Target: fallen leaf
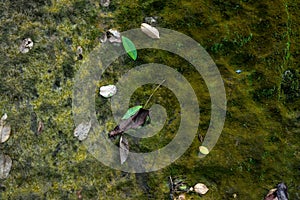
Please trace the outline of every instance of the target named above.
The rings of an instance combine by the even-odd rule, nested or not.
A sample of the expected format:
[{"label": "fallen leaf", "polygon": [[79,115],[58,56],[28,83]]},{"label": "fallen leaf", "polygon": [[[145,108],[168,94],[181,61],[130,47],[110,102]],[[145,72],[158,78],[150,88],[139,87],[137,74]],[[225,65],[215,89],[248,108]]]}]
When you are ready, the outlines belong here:
[{"label": "fallen leaf", "polygon": [[44,128],[44,125],[42,121],[39,121],[38,125],[37,134],[41,134]]},{"label": "fallen leaf", "polygon": [[0,121],[0,125],[1,123],[2,125],[7,118],[8,117],[6,113],[1,117]]},{"label": "fallen leaf", "polygon": [[11,159],[8,155],[0,154],[0,179],[4,179],[7,178],[11,169],[12,164],[12,160]]},{"label": "fallen leaf", "polygon": [[143,106],[139,105],[137,106],[136,106],[129,108],[125,114],[122,118],[122,120],[127,119],[137,113]]},{"label": "fallen leaf", "polygon": [[201,152],[204,156],[205,155],[209,154],[209,152],[208,148],[204,146],[200,146],[199,148],[200,154]]},{"label": "fallen leaf", "polygon": [[149,115],[149,110],[148,110],[141,108],[140,108],[137,113],[132,116],[129,118],[125,120],[122,120],[109,134],[108,133],[109,137],[113,137],[124,133],[125,131],[130,129],[134,129],[142,125],[146,122],[147,118]]},{"label": "fallen leaf", "polygon": [[122,43],[125,50],[128,55],[134,60],[138,59],[137,58],[137,51],[135,46],[133,42],[128,38],[124,36],[122,36]]},{"label": "fallen leaf", "polygon": [[148,36],[154,39],[156,39],[160,38],[159,33],[159,31],[154,27],[153,27],[150,25],[146,23],[142,23],[141,25],[141,29],[143,33],[144,33]]},{"label": "fallen leaf", "polygon": [[9,139],[11,131],[11,128],[9,124],[5,124],[7,125],[0,125],[0,142],[3,143]]},{"label": "fallen leaf", "polygon": [[119,147],[120,155],[121,165],[127,160],[129,153],[129,146],[128,142],[126,138],[121,136],[120,139],[119,145],[120,149]]},{"label": "fallen leaf", "polygon": [[202,195],[207,193],[209,189],[208,190],[207,186],[202,183],[197,183],[194,187],[194,191],[197,193]]}]

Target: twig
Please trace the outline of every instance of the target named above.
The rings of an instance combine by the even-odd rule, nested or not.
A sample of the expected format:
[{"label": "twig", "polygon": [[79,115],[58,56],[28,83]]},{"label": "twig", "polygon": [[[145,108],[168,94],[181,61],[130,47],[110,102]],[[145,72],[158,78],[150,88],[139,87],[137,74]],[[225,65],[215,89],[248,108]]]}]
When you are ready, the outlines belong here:
[{"label": "twig", "polygon": [[165,81],[164,79],[154,90],[148,99],[143,107],[144,108],[146,108],[147,105],[154,94],[158,89]]}]

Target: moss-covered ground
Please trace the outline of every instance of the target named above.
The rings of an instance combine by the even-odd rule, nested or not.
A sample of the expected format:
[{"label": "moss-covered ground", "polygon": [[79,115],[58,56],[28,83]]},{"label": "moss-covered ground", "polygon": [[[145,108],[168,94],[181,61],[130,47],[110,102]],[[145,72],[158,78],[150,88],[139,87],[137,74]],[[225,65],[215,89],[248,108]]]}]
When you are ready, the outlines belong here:
[{"label": "moss-covered ground", "polygon": [[[169,199],[168,176],[177,176],[186,177],[186,182],[191,186],[201,181],[211,189],[203,197],[193,194],[187,195],[187,199],[232,199],[235,193],[238,199],[263,199],[264,195],[279,182],[286,182],[291,200],[300,199],[300,74],[299,17],[300,3],[296,0],[255,1],[251,0],[163,0],[112,0],[110,8],[102,8],[97,0],[22,0],[8,1],[0,1],[0,116],[7,112],[12,129],[12,135],[8,141],[0,145],[0,151],[13,159],[13,165],[8,178],[0,181],[0,199],[78,199],[81,194],[84,199]],[[84,59],[99,43],[99,39],[104,31],[110,28],[115,28],[121,31],[137,28],[146,16],[158,16],[158,26],[179,31],[191,37],[201,44],[213,58],[223,78],[227,95],[228,106],[225,125],[218,143],[206,158],[199,161],[197,154],[200,143],[196,136],[193,143],[183,156],[174,163],[159,171],[142,174],[129,174],[111,169],[98,162],[73,135],[75,127],[72,116],[72,95],[75,75]],[[191,66],[180,58],[162,51],[150,50],[141,50],[135,63],[125,56],[109,68],[98,85],[117,82],[118,76],[135,66],[143,63],[156,62],[173,67],[187,78],[193,87],[200,101],[201,116],[198,132],[204,136],[209,125],[210,115],[210,99],[208,91],[202,78]],[[159,135],[161,144],[156,139],[141,141],[137,150],[143,151],[152,150],[165,145],[173,138],[167,137],[178,128],[179,110],[175,96],[163,87],[154,96],[151,102],[159,103],[167,107],[171,123]],[[137,90],[133,95],[131,105],[145,103],[155,86],[148,85]],[[96,95],[97,114],[100,121],[102,117],[111,117],[108,100]],[[23,39],[29,37],[34,41],[34,47],[26,54],[19,53],[19,47]],[[76,53],[77,46],[83,47],[83,60],[78,60]],[[43,122],[44,130],[39,134],[37,130],[39,121]],[[238,69],[243,71],[239,74],[235,73]]]}]

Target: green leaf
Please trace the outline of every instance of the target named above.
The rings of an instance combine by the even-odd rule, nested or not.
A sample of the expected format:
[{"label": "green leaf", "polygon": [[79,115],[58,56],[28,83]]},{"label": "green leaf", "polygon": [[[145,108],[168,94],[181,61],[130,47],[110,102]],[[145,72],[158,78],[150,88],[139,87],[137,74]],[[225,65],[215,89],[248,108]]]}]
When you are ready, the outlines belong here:
[{"label": "green leaf", "polygon": [[128,38],[124,36],[122,36],[122,43],[125,50],[128,55],[134,60],[136,60],[137,56],[137,51],[135,46],[132,41]]},{"label": "green leaf", "polygon": [[132,116],[138,112],[143,106],[139,105],[137,106],[136,106],[129,108],[125,114],[122,118],[122,120],[130,118]]},{"label": "green leaf", "polygon": [[187,185],[180,185],[178,188],[179,190],[184,191],[188,189]]}]

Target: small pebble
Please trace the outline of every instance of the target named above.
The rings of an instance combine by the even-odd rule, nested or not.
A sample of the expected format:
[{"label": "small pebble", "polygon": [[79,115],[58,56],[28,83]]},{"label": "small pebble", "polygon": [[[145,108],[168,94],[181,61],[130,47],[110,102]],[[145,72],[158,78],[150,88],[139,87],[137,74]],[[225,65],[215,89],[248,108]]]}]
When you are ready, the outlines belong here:
[{"label": "small pebble", "polygon": [[33,44],[33,40],[32,42],[31,38],[27,38],[23,40],[21,45],[20,45],[19,49],[21,53],[28,53],[31,48],[32,50]]},{"label": "small pebble", "polygon": [[109,29],[108,32],[110,34],[117,38],[120,38],[121,36],[120,32],[116,30],[112,29]]},{"label": "small pebble", "polygon": [[117,90],[116,86],[112,85],[108,85],[100,87],[100,95],[106,98],[108,98],[116,94]]},{"label": "small pebble", "polygon": [[235,71],[237,72],[235,73],[239,74],[243,71],[239,69]]},{"label": "small pebble", "polygon": [[145,17],[144,19],[145,23],[149,24],[150,25],[155,25],[157,22],[156,18],[158,17]]},{"label": "small pebble", "polygon": [[100,3],[101,6],[104,7],[108,7],[110,4],[110,0],[101,0]]},{"label": "small pebble", "polygon": [[77,126],[75,130],[74,131],[74,136],[76,137],[81,141],[85,140],[87,137],[91,127],[91,121],[87,122],[83,122]]},{"label": "small pebble", "polygon": [[111,43],[122,43],[121,36],[120,32],[116,30],[112,29],[109,29],[106,34],[107,34],[108,41]]},{"label": "small pebble", "polygon": [[84,59],[83,58],[83,54],[82,56],[83,50],[81,46],[78,46],[76,51],[77,55],[77,59],[80,60]]}]

